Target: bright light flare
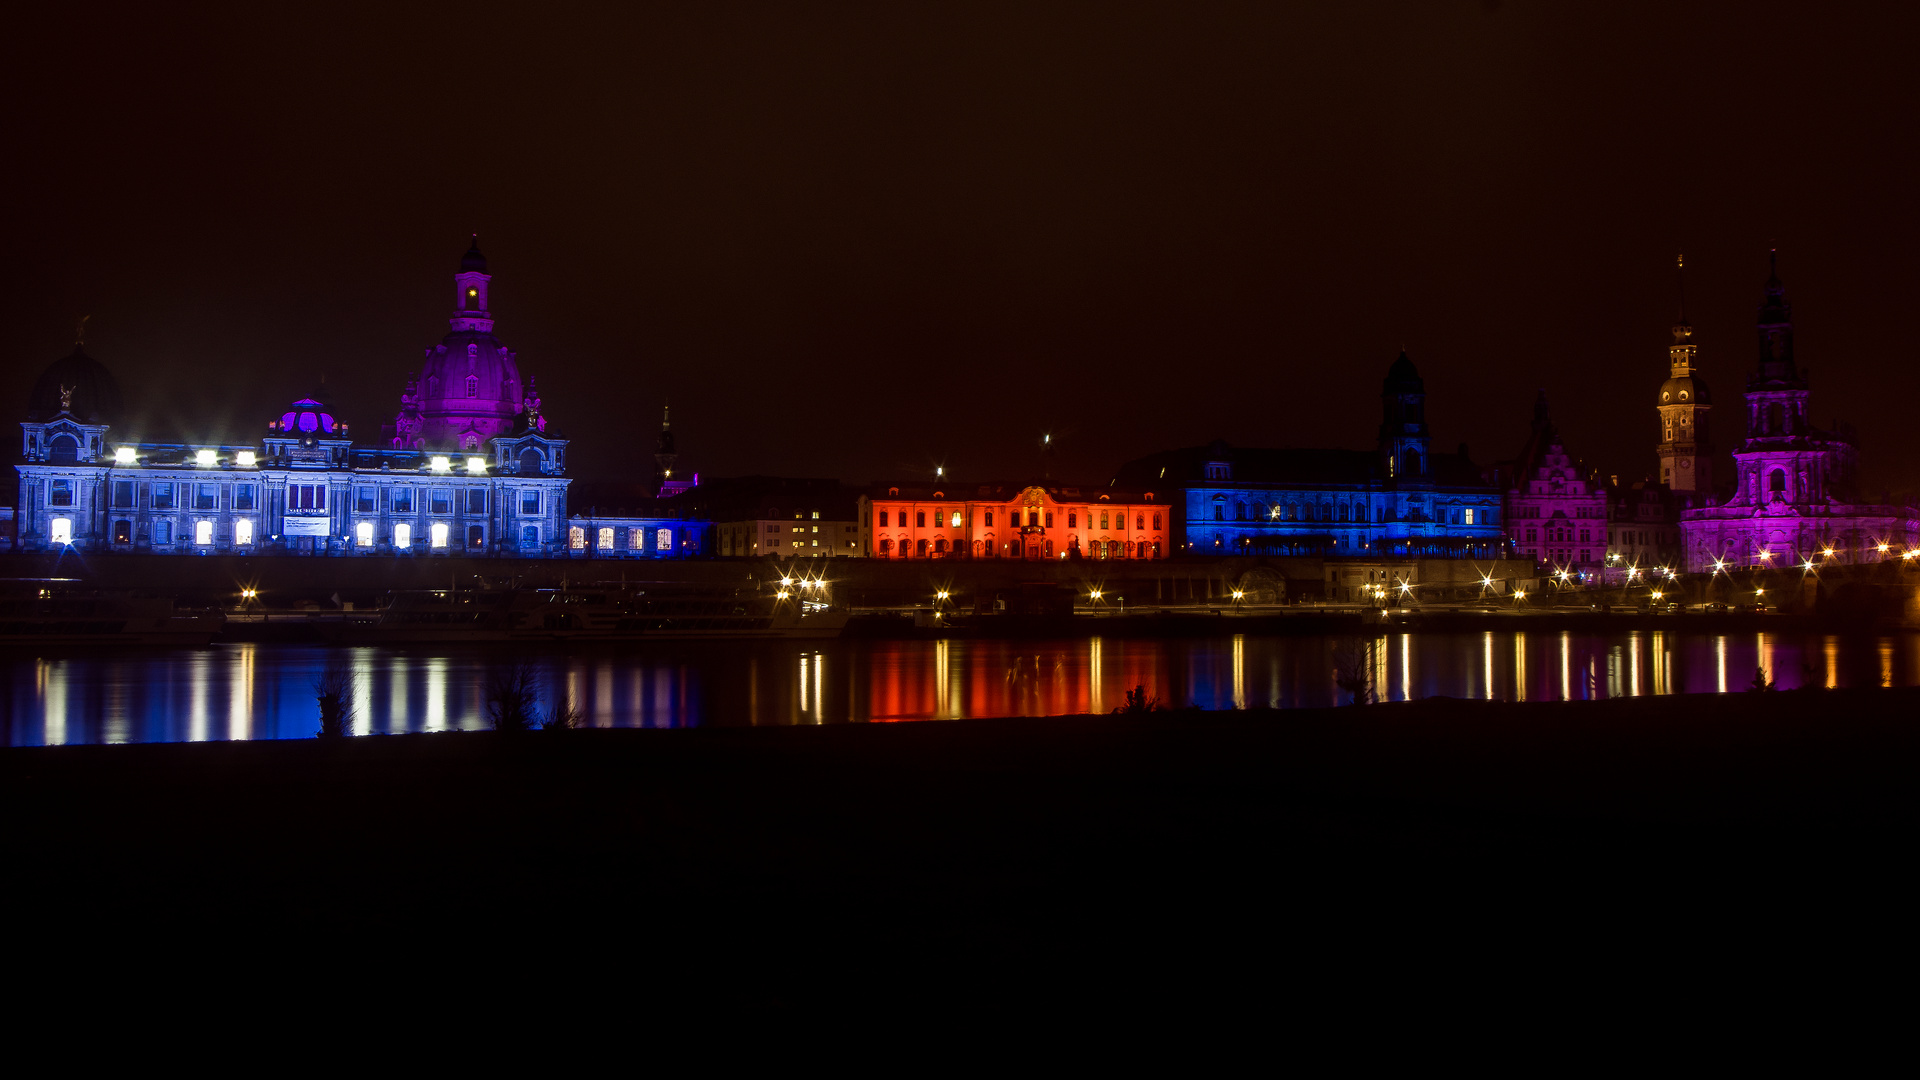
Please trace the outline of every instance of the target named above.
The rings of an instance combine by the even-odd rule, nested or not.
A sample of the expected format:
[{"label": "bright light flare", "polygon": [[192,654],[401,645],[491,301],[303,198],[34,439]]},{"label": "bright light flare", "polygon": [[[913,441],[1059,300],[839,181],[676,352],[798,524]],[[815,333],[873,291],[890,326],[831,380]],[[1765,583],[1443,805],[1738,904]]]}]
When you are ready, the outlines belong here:
[{"label": "bright light flare", "polygon": [[214,466],[217,462],[217,456],[215,451],[211,450],[199,450],[196,454],[196,462],[199,466],[206,467]]},{"label": "bright light flare", "polygon": [[134,463],[136,459],[136,452],[134,447],[118,447],[115,452],[115,463],[121,465],[129,465]]},{"label": "bright light flare", "polygon": [[239,466],[244,467],[255,467],[257,460],[255,452],[248,450],[238,451],[236,457],[236,461]]},{"label": "bright light flare", "polygon": [[430,467],[433,472],[438,473],[446,473],[450,472],[450,458],[444,455],[431,456],[430,463]]}]

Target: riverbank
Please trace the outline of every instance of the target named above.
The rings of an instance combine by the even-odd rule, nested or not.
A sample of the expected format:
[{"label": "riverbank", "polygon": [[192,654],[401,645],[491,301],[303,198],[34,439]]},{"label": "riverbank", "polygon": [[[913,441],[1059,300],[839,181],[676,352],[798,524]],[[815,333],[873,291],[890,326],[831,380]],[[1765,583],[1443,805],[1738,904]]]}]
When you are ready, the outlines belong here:
[{"label": "riverbank", "polygon": [[[310,741],[0,749],[0,796],[11,915],[77,926],[147,925],[198,942],[401,940],[411,949],[588,951],[596,964],[692,980],[727,999],[790,1005],[857,970],[893,986],[957,988],[1040,968],[1061,988],[1134,986],[1149,973],[1288,968],[1345,984],[1384,964],[1460,960],[1509,966],[1687,941],[1689,956],[1743,964],[1758,933],[1779,961],[1808,923],[1845,907],[1847,922],[1821,924],[1830,946],[1916,898],[1905,863],[1915,837],[1920,691],[1871,689],[1517,705],[1443,700],[1359,708],[782,728],[435,734]],[[1021,998],[1049,991],[1023,979],[1001,991]]]}]

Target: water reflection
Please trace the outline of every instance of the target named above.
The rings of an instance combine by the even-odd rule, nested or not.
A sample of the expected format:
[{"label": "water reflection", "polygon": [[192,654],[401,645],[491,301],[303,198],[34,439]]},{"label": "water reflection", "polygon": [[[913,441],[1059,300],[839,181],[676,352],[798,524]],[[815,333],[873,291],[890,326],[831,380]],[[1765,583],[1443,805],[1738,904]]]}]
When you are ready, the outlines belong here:
[{"label": "water reflection", "polygon": [[[1347,663],[1375,699],[1396,701],[1437,695],[1526,700],[1745,691],[1757,672],[1781,688],[1920,684],[1920,635],[1870,636],[1694,635],[1639,631],[1603,636],[1557,633],[1394,634],[1350,643],[1340,662],[1334,639],[1235,636],[1212,639],[1141,640],[868,642],[684,646],[625,652],[534,655],[547,705],[569,698],[589,725],[657,727],[926,720],[1111,711],[1136,687],[1166,707],[1230,708],[1328,706],[1346,700],[1335,681],[1335,666]],[[406,651],[235,645],[188,651],[0,658],[0,705],[11,745],[309,737],[318,729],[313,683],[329,664],[345,663],[354,673],[355,731],[365,734],[483,728],[486,672],[507,657],[482,651]]]}]

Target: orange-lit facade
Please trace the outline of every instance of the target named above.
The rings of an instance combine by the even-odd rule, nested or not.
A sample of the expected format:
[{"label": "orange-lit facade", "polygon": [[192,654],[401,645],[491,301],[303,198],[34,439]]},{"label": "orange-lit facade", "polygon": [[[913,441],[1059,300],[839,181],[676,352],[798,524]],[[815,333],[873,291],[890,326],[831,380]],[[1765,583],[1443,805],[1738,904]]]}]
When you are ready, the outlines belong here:
[{"label": "orange-lit facade", "polygon": [[862,554],[880,559],[995,558],[1024,560],[1167,558],[1172,510],[1154,493],[1043,485],[977,484],[923,485],[880,485],[861,497],[858,511]]}]

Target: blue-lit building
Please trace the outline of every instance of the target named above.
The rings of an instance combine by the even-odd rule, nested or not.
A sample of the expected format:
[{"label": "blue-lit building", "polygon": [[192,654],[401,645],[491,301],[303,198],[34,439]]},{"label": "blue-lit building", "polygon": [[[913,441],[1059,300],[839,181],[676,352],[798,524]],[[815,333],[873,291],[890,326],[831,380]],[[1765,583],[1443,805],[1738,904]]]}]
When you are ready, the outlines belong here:
[{"label": "blue-lit building", "polygon": [[1118,488],[1165,491],[1176,507],[1174,551],[1196,554],[1446,558],[1496,558],[1507,551],[1500,520],[1501,495],[1465,453],[1434,453],[1424,410],[1424,382],[1404,352],[1390,367],[1382,387],[1382,418],[1373,450],[1238,448],[1219,440],[1206,446],[1167,451],[1125,464],[1113,480]]},{"label": "blue-lit building", "polygon": [[409,380],[400,412],[377,441],[356,441],[317,394],[262,415],[264,428],[188,439],[150,429],[126,404],[113,373],[79,346],[43,371],[31,393],[21,430],[16,525],[18,548],[194,554],[485,555],[558,556],[570,553],[565,440],[549,429],[530,378],[523,388],[515,356],[494,337],[486,260],[475,247],[462,258],[450,331],[440,345],[427,349],[420,375]]}]

